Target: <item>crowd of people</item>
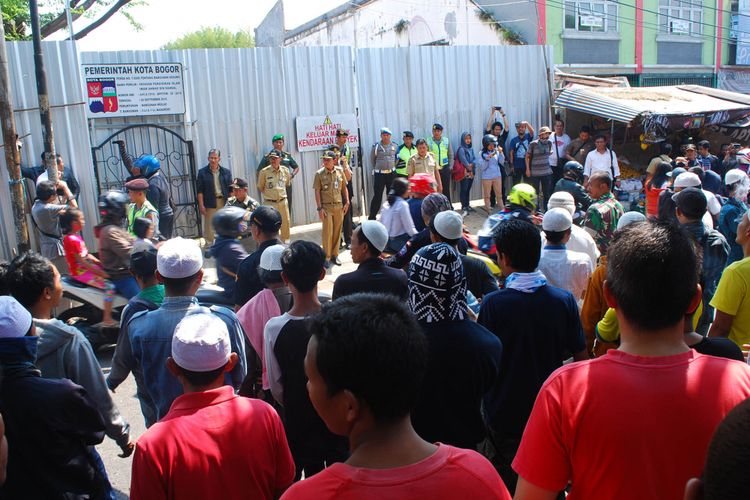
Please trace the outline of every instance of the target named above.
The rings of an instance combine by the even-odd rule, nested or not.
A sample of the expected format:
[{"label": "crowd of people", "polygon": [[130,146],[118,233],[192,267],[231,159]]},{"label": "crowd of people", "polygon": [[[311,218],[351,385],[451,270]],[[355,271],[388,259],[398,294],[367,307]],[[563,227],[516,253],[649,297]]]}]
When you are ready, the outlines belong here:
[{"label": "crowd of people", "polygon": [[[616,197],[620,167],[604,136],[591,137],[586,127],[571,141],[559,119],[553,129],[519,122],[505,152],[509,126],[502,109],[493,107],[478,154],[467,132],[454,152],[439,123],[426,141],[404,132],[404,145],[395,146],[386,127],[372,150],[375,192],[368,220],[351,219],[351,158],[344,129],[322,156],[313,187],[322,227],[322,244],[289,238],[289,191],[299,168],[278,137],[257,171],[261,202],[248,196],[248,183],[220,166],[220,152],[214,149],[198,177],[198,202],[212,229],[207,250],[196,241],[172,236],[167,203],[149,197],[162,188],[150,157],[135,159],[124,192],[110,190],[99,199],[98,256],[90,254],[80,234],[86,222],[68,182],[39,181],[33,214],[40,231],[51,230],[42,253],[28,252],[0,266],[0,412],[5,440],[0,448],[0,498],[114,498],[106,469],[95,448],[107,436],[118,444],[124,458],[133,454],[131,498],[559,498],[748,498],[750,371],[743,350],[750,341],[750,224],[747,208],[749,154],[734,145],[722,161],[710,155],[710,144],[685,145],[683,158],[665,147],[646,169],[646,214],[625,210]],[[61,273],[104,291],[103,324],[120,328],[110,372],[105,377],[89,342],[80,330],[54,317],[62,297]],[[147,432],[134,437],[111,396],[132,373]],[[474,178],[481,179],[487,219],[476,240],[467,234],[468,196]],[[357,270],[336,277],[330,301],[317,287],[338,259],[342,232]],[[198,301],[207,255],[214,259],[224,302],[208,306]],[[129,300],[116,323],[111,301],[116,292]],[[460,182],[461,210],[454,210],[449,186]]]}]

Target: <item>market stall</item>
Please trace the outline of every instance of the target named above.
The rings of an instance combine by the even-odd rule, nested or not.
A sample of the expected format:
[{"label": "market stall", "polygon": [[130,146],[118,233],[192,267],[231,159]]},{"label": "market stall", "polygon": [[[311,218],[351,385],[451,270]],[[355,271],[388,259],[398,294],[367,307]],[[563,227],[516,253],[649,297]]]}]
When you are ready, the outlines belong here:
[{"label": "market stall", "polygon": [[618,196],[628,207],[636,210],[646,167],[652,158],[659,155],[659,145],[665,141],[671,143],[675,154],[679,155],[682,146],[704,139],[712,141],[712,153],[719,155],[722,145],[733,140],[728,135],[722,136],[720,131],[746,129],[750,124],[750,96],[732,92],[694,85],[655,87],[594,87],[586,85],[573,84],[561,91],[553,105],[563,111],[568,132],[572,137],[582,125],[590,125],[594,134],[603,133],[609,137],[611,146],[618,156],[621,170],[621,188]]}]

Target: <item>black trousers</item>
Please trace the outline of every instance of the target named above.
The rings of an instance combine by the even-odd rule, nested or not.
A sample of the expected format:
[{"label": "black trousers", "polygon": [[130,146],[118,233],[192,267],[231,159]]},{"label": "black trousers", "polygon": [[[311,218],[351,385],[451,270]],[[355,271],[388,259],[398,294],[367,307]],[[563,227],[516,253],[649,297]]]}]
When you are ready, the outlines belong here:
[{"label": "black trousers", "polygon": [[383,191],[389,189],[390,186],[395,178],[395,173],[393,172],[386,174],[376,172],[374,173],[373,192],[373,196],[370,203],[370,208],[368,218],[370,220],[375,220],[378,212],[382,203]]},{"label": "black trousers", "polygon": [[159,232],[163,238],[167,239],[171,239],[173,232],[174,214],[164,215],[160,214],[159,219]]},{"label": "black trousers", "polygon": [[452,204],[451,195],[451,182],[452,178],[450,166],[445,166],[439,170],[439,174],[442,182],[443,193],[448,199]]},{"label": "black trousers", "polygon": [[[347,188],[350,204],[349,209],[344,216],[343,224],[342,229],[344,242],[348,245],[350,245],[352,236],[353,228],[353,212],[352,207],[353,193],[353,189],[352,180],[347,183]],[[342,202],[344,201],[342,196]]]}]

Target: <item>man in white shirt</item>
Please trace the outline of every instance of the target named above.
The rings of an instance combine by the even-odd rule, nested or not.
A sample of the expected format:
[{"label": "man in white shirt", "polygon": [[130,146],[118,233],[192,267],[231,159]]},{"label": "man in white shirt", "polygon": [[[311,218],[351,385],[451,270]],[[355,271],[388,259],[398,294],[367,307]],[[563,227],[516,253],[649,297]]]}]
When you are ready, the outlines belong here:
[{"label": "man in white shirt", "polygon": [[554,132],[550,138],[552,145],[552,151],[549,157],[549,164],[553,171],[552,186],[554,187],[558,180],[562,177],[564,164],[568,161],[565,155],[565,150],[572,139],[564,131],[564,121],[557,119],[554,124]]},{"label": "man in white shirt", "polygon": [[[600,255],[600,253],[592,236],[583,228],[575,224],[572,224],[570,238],[566,244],[566,248],[571,251],[583,253],[589,257],[592,267],[595,268]],[[574,198],[570,193],[564,191],[560,191],[553,194],[548,203],[548,209],[559,208],[563,208],[571,214],[571,218],[575,216],[576,206]],[[542,233],[542,249],[546,244],[545,234]]]},{"label": "man in white shirt", "polygon": [[584,168],[584,186],[588,185],[588,180],[592,173],[598,171],[607,171],[613,179],[613,184],[619,186],[619,181],[620,173],[617,156],[611,149],[607,148],[607,141],[604,135],[600,134],[595,137],[595,145],[596,149],[590,152],[586,158]]},{"label": "man in white shirt", "polygon": [[573,294],[580,308],[583,302],[583,298],[590,277],[594,269],[589,257],[585,254],[567,249],[565,244],[569,241],[571,234],[572,218],[569,212],[564,208],[553,208],[545,213],[542,226],[546,237],[546,243],[542,251],[538,268],[545,276],[551,285],[567,290]]}]

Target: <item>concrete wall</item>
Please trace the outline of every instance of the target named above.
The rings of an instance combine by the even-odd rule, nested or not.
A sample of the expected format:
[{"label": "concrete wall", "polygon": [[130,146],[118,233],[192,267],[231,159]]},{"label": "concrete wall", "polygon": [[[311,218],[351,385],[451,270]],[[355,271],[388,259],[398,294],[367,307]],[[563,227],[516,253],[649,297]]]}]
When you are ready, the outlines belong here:
[{"label": "concrete wall", "polygon": [[[449,45],[491,45],[506,44],[504,37],[487,24],[482,22],[476,15],[477,6],[469,0],[446,0],[438,2],[412,3],[401,2],[397,0],[379,0],[349,11],[285,41],[285,46],[318,46],[323,45],[352,46],[356,48],[375,47],[397,47],[433,44],[437,42]],[[408,22],[401,31],[397,27],[398,23]]]}]

